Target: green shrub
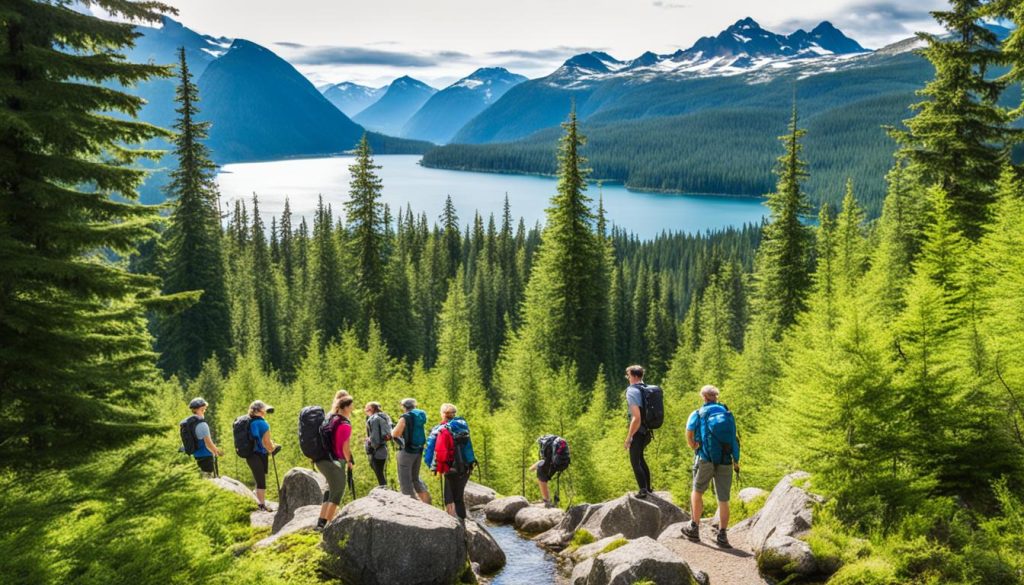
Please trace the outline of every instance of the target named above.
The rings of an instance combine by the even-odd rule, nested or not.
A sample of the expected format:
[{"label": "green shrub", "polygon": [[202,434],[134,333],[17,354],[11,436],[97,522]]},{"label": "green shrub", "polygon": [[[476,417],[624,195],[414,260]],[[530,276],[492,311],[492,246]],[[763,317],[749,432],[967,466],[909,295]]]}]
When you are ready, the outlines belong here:
[{"label": "green shrub", "polygon": [[615,550],[629,543],[627,539],[623,538],[619,538],[614,540],[609,543],[601,550],[599,554],[604,554]]}]

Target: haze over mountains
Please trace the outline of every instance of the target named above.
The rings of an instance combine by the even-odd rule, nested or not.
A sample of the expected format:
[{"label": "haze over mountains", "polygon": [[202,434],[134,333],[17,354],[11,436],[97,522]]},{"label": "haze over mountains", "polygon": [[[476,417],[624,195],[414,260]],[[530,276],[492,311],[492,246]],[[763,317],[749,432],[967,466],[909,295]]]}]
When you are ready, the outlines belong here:
[{"label": "haze over mountains", "polygon": [[394,136],[398,136],[406,123],[438,90],[420,81],[408,76],[404,76],[395,80],[387,87],[387,91],[374,103],[355,116],[355,120],[369,129]]},{"label": "haze over mountains", "polygon": [[358,114],[374,103],[387,91],[387,87],[373,88],[349,82],[342,82],[320,88],[324,96],[341,111],[351,118]]}]

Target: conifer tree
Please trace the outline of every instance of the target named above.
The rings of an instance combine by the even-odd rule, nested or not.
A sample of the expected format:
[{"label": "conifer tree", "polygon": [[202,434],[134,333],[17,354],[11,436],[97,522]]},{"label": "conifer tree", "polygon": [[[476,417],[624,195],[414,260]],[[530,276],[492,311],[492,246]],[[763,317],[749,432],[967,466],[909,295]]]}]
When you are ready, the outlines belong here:
[{"label": "conifer tree", "polygon": [[310,243],[310,267],[309,300],[312,330],[321,332],[321,338],[324,343],[339,336],[346,319],[346,303],[342,286],[342,278],[337,247],[333,234],[333,220],[329,208],[325,206],[321,195],[314,217],[312,237]]},{"label": "conifer tree", "polygon": [[918,93],[925,99],[913,106],[917,114],[905,122],[907,130],[890,130],[900,146],[899,155],[907,159],[926,187],[936,183],[947,193],[958,229],[969,239],[976,240],[988,215],[988,208],[994,199],[994,186],[999,176],[1004,145],[1009,136],[1006,126],[1007,114],[996,104],[1004,88],[1004,81],[988,77],[989,66],[1000,60],[995,33],[984,27],[980,21],[985,2],[981,0],[950,0],[950,9],[931,13],[953,38],[918,32],[918,37],[928,44],[920,52],[935,68],[935,78]]},{"label": "conifer tree", "polygon": [[375,171],[381,167],[374,162],[365,132],[356,150],[356,162],[349,167],[351,175],[349,198],[345,203],[348,233],[347,248],[354,264],[354,271],[360,336],[365,336],[369,320],[381,320],[384,276],[384,252],[385,238],[382,214],[381,193],[382,183]]},{"label": "conifer tree", "polygon": [[461,243],[458,220],[458,216],[450,195],[449,193],[446,198],[442,213],[440,217],[444,241],[444,248],[446,256],[447,273],[445,278],[450,278],[454,276],[457,270],[461,256],[462,243]]},{"label": "conifer tree", "polygon": [[194,305],[159,319],[157,348],[161,354],[159,363],[165,373],[187,378],[196,377],[209,357],[214,356],[226,363],[230,346],[230,316],[225,282],[219,211],[219,196],[215,180],[215,164],[211,161],[209,150],[202,142],[207,136],[209,123],[197,121],[199,96],[185,57],[185,51],[183,47],[179,51],[179,82],[176,93],[178,119],[175,126],[174,152],[178,165],[171,173],[166,192],[173,205],[169,227],[162,235],[164,293],[169,294],[200,290],[202,295]]},{"label": "conifer tree", "polygon": [[854,283],[861,277],[867,266],[867,253],[864,229],[865,214],[854,194],[852,180],[848,180],[841,210],[836,220],[835,251],[837,264],[836,271],[840,291],[850,291]]},{"label": "conifer tree", "polygon": [[[0,401],[0,455],[5,461],[39,463],[81,455],[83,444],[94,450],[116,448],[154,428],[138,400],[153,388],[155,363],[144,321],[144,304],[157,298],[159,283],[155,277],[131,274],[106,258],[106,252],[129,256],[140,241],[154,237],[155,210],[136,204],[137,188],[145,173],[131,163],[143,156],[158,157],[159,153],[134,150],[132,146],[167,134],[150,125],[109,116],[110,111],[136,117],[145,100],[104,85],[119,82],[127,85],[170,73],[165,67],[127,63],[117,53],[131,45],[136,34],[131,23],[104,20],[73,11],[64,3],[21,1],[4,3],[0,47],[0,191]],[[129,21],[155,21],[168,7],[159,3],[122,0],[96,0],[91,3]]]}]

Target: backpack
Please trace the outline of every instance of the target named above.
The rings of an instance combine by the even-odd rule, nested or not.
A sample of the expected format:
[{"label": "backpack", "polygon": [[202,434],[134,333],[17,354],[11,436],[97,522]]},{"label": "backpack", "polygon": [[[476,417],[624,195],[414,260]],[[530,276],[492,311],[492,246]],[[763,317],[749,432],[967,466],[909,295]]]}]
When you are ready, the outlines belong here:
[{"label": "backpack", "polygon": [[638,386],[641,392],[642,401],[641,404],[641,424],[645,429],[652,430],[658,429],[663,425],[664,413],[663,393],[660,387],[641,383]]},{"label": "backpack", "polygon": [[424,423],[419,420],[418,413],[423,413],[424,422],[426,417],[422,410],[416,409],[402,415],[406,422],[403,434],[404,450],[410,453],[418,453],[422,450],[426,443],[426,439]]},{"label": "backpack", "polygon": [[717,465],[720,464],[729,465],[733,463],[733,443],[736,438],[736,426],[733,414],[724,404],[714,403],[703,406],[697,410],[697,437],[701,443],[700,451],[702,456],[707,460]]},{"label": "backpack", "polygon": [[570,452],[568,443],[564,438],[554,435],[545,435],[539,439],[540,447],[540,456],[544,462],[544,467],[549,470],[551,474],[561,472],[568,468],[570,461]]},{"label": "backpack", "polygon": [[476,460],[470,439],[469,429],[464,419],[457,418],[442,426],[437,437],[435,451],[437,473],[448,474],[456,474],[460,475],[468,473]]},{"label": "backpack", "polygon": [[329,445],[332,443],[324,441],[323,430],[326,420],[325,410],[319,406],[308,406],[300,410],[298,424],[298,435],[300,449],[303,455],[314,461],[319,461],[333,458]]},{"label": "backpack", "polygon": [[255,438],[252,437],[251,430],[251,425],[252,419],[248,414],[237,417],[232,425],[233,438],[236,454],[242,458],[247,458],[251,456],[255,453]]},{"label": "backpack", "polygon": [[193,415],[182,420],[179,424],[179,428],[183,447],[182,450],[186,455],[193,455],[200,449],[200,443],[196,435],[195,429],[201,420],[198,416]]}]

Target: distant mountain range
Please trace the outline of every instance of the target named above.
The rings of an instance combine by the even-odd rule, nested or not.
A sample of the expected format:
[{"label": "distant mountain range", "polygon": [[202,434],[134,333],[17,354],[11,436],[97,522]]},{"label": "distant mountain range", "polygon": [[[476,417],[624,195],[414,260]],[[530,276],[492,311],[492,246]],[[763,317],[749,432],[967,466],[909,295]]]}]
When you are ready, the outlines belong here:
[{"label": "distant mountain range", "polygon": [[318,88],[328,100],[349,117],[353,117],[375,103],[387,91],[388,87],[373,88],[349,82],[335,83]]},{"label": "distant mountain range", "polygon": [[493,67],[479,69],[432,96],[407,122],[400,133],[403,137],[429,141],[438,144],[447,143],[471,119],[499,99],[511,88],[527,80],[524,76],[512,73],[503,68]]},{"label": "distant mountain range", "polygon": [[404,76],[395,80],[387,87],[387,91],[378,100],[354,117],[354,120],[370,129],[394,136],[400,135],[402,129],[408,121],[438,90],[420,81],[408,76]]}]

